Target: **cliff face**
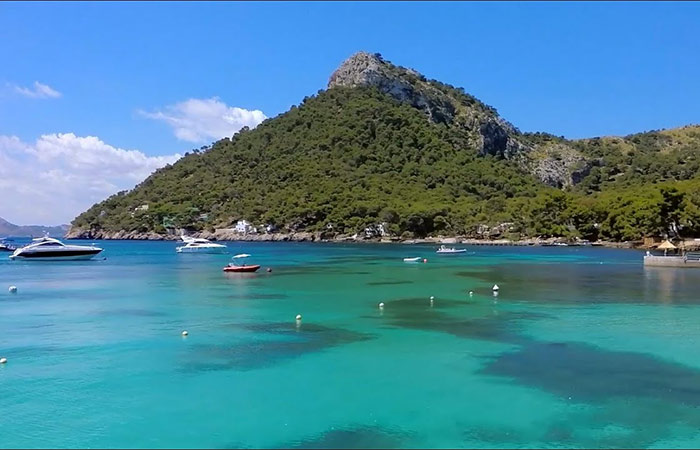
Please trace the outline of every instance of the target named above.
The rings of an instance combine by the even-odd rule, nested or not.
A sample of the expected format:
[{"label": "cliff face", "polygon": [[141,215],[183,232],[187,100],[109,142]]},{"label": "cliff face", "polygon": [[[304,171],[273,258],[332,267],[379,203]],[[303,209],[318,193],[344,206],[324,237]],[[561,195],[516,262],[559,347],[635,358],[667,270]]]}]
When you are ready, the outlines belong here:
[{"label": "cliff face", "polygon": [[473,136],[480,155],[487,154],[506,159],[512,158],[522,152],[526,152],[531,149],[516,138],[519,133],[511,124],[499,117],[495,110],[457,88],[432,80],[428,80],[422,75],[414,70],[394,65],[384,60],[380,55],[363,52],[358,52],[343,62],[330,78],[328,88],[339,86],[353,87],[362,86],[372,86],[401,102],[406,103],[424,112],[428,120],[437,123],[443,123],[459,127]]},{"label": "cliff face", "polygon": [[424,77],[415,71],[391,65],[383,60],[379,55],[359,52],[349,58],[331,75],[328,85],[329,89],[338,86],[354,87],[361,86],[372,86],[400,101],[406,103],[425,112],[428,118],[435,123],[452,123],[457,111],[456,102],[443,92],[427,83]]},{"label": "cliff face", "polygon": [[597,161],[587,158],[569,144],[559,143],[547,144],[536,146],[534,151],[529,154],[523,159],[523,163],[531,173],[544,183],[550,186],[558,188],[565,188],[573,186],[579,183],[583,178],[589,174],[592,167],[599,163]]}]

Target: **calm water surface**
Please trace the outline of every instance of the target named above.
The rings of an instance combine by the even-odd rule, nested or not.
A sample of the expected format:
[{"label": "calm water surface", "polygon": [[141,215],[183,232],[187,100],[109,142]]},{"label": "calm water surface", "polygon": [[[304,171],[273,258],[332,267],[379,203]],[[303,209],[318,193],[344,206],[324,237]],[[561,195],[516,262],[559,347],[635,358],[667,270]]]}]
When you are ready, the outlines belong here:
[{"label": "calm water surface", "polygon": [[[220,271],[231,255],[176,255],[174,242],[100,242],[107,260],[80,262],[13,262],[0,254],[0,355],[9,359],[0,369],[1,398],[0,447],[350,447],[355,448],[470,447],[699,447],[700,437],[700,270],[666,268],[644,269],[639,251],[590,248],[471,247],[469,255],[437,256],[431,246],[279,243],[228,243],[231,253],[247,252],[272,273],[225,274]],[[428,264],[403,264],[406,256],[427,256]],[[18,285],[18,295],[6,293],[10,284]],[[495,298],[490,289],[495,282],[502,288]],[[295,314],[303,314],[301,326],[295,325]]]}]

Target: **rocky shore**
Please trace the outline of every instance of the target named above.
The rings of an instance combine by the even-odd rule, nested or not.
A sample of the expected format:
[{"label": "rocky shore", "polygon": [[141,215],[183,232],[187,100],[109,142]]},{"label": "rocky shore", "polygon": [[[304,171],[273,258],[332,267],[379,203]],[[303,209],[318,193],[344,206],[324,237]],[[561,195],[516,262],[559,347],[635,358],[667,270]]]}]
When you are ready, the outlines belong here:
[{"label": "rocky shore", "polygon": [[[267,233],[245,234],[226,229],[218,229],[213,232],[206,231],[187,234],[195,237],[199,237],[211,240],[230,241],[273,242],[281,241],[294,242],[326,242],[330,243],[349,242],[384,243],[419,244],[452,244],[502,246],[536,246],[551,245],[557,242],[564,242],[559,238],[550,238],[546,239],[534,238],[519,240],[497,239],[479,239],[464,237],[428,237],[419,239],[383,238],[362,238],[355,235],[330,235],[321,232]],[[153,232],[134,232],[121,231],[115,232],[76,230],[70,229],[66,235],[66,239],[107,240],[164,240],[177,241],[181,239],[179,233],[160,234]],[[642,242],[621,242],[599,241],[591,245],[613,248],[644,248]]]}]

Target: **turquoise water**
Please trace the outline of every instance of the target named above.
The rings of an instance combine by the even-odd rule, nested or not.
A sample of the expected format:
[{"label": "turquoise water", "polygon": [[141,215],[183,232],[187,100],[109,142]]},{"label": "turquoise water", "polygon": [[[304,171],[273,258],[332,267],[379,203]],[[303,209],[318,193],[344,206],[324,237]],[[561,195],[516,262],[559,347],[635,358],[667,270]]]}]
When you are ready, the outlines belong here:
[{"label": "turquoise water", "polygon": [[[700,447],[700,271],[668,268],[644,269],[639,251],[591,248],[470,247],[467,256],[437,256],[432,246],[281,243],[228,243],[231,253],[248,252],[264,269],[255,274],[223,274],[221,269],[231,255],[176,255],[174,242],[100,242],[107,260],[53,263],[0,261],[0,355],[9,359],[0,369],[0,447],[327,447],[381,448],[403,447]],[[426,256],[428,264],[405,264],[402,257]],[[495,282],[502,288],[495,298],[490,289]],[[19,286],[16,296],[6,292],[9,285]],[[304,315],[298,327],[294,317]]]}]

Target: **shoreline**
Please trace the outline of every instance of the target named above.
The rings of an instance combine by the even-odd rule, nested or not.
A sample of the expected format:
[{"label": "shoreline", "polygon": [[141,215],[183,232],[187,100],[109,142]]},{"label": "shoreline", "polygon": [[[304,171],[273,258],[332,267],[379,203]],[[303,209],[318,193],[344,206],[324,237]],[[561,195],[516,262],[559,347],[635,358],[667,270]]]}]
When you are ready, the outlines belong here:
[{"label": "shoreline", "polygon": [[[555,242],[564,242],[559,238],[550,238],[546,239],[532,238],[518,240],[498,239],[478,239],[461,236],[451,237],[431,237],[410,239],[392,238],[361,238],[354,236],[341,235],[337,236],[329,236],[322,233],[301,232],[295,233],[274,233],[248,234],[238,233],[227,230],[217,230],[213,232],[207,231],[189,234],[189,236],[217,241],[272,242],[308,242],[331,243],[378,243],[411,245],[412,244],[430,244],[439,245],[444,244],[482,246],[553,246]],[[65,236],[66,239],[95,240],[145,240],[154,241],[158,240],[179,241],[181,237],[177,234],[169,234],[165,235],[152,232],[98,232],[74,231],[70,230]],[[627,248],[646,249],[642,242],[626,242],[598,241],[591,243],[567,243],[567,246],[589,246],[611,248]]]}]

